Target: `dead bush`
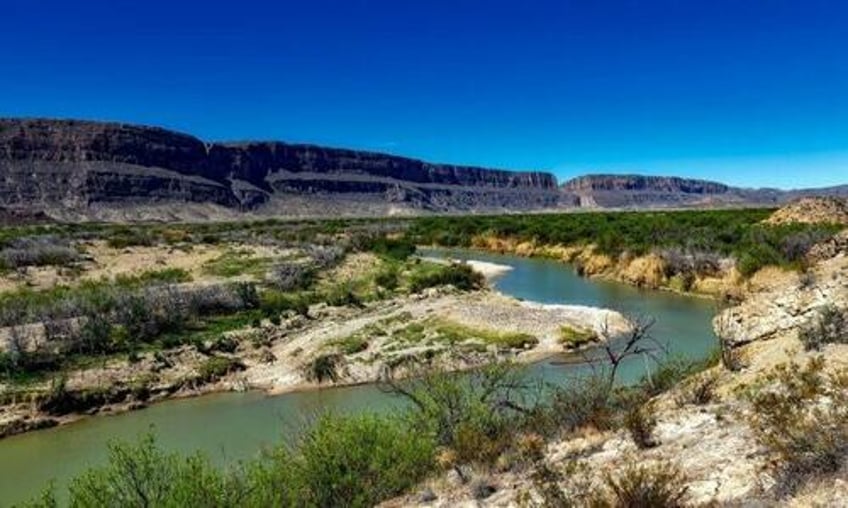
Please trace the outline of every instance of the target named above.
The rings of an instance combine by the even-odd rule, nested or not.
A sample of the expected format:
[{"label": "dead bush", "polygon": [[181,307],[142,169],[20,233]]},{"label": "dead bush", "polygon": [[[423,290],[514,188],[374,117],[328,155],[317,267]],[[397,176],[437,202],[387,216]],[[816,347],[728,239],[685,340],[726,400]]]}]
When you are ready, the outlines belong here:
[{"label": "dead bush", "polygon": [[654,407],[650,402],[639,407],[634,408],[629,411],[625,417],[625,425],[629,432],[631,437],[638,448],[642,449],[654,447],[658,444],[654,436],[654,432],[657,422],[654,413]]},{"label": "dead bush", "polygon": [[666,462],[651,466],[637,465],[629,466],[618,474],[607,474],[605,480],[606,492],[596,494],[590,503],[591,506],[617,508],[645,508],[652,507],[675,508],[685,506],[688,488],[685,486],[686,478],[676,465]]},{"label": "dead bush", "polygon": [[675,399],[676,404],[680,407],[691,404],[694,405],[706,405],[715,399],[715,389],[718,382],[718,377],[714,374],[708,373],[703,375],[697,376],[686,383],[681,388]]}]

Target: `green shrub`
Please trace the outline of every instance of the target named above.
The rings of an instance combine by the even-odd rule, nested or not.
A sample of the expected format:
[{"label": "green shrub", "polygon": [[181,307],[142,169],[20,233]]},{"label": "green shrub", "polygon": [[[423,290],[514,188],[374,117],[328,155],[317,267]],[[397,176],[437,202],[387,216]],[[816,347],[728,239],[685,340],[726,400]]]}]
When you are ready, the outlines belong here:
[{"label": "green shrub", "polygon": [[156,240],[148,230],[139,228],[124,228],[114,230],[107,240],[107,244],[112,248],[121,249],[134,246],[150,246],[154,245]]},{"label": "green shrub", "polygon": [[400,283],[400,275],[398,265],[391,264],[384,267],[375,275],[375,283],[379,286],[390,291],[396,290]]},{"label": "green shrub", "polygon": [[198,375],[200,379],[205,382],[212,382],[224,377],[228,374],[242,370],[246,367],[238,360],[234,358],[217,356],[213,356],[205,360],[198,368]]},{"label": "green shrub", "polygon": [[473,270],[469,265],[460,263],[455,263],[443,266],[433,271],[413,274],[410,281],[410,289],[414,294],[428,288],[449,285],[453,286],[460,290],[467,291],[479,289],[485,285],[485,279],[480,273]]},{"label": "green shrub", "polygon": [[362,301],[359,296],[357,296],[350,284],[341,284],[331,287],[324,296],[325,301],[328,305],[336,307],[349,306],[362,306]]},{"label": "green shrub", "polygon": [[598,340],[597,334],[593,330],[579,329],[566,325],[562,325],[559,330],[559,340],[566,348],[575,349],[594,342]]},{"label": "green shrub", "polygon": [[409,415],[415,426],[424,432],[435,436],[436,443],[454,451],[456,464],[475,463],[490,464],[513,444],[511,437],[521,428],[519,421],[525,415],[517,409],[523,400],[518,387],[524,386],[522,375],[509,363],[485,366],[469,374],[450,372],[430,373],[422,377],[417,377],[412,381],[393,383],[392,388],[412,402],[413,407]]},{"label": "green shrub", "polygon": [[266,290],[259,295],[259,307],[264,315],[269,318],[278,317],[283,312],[291,310],[302,316],[306,316],[313,299],[309,293],[284,293],[274,290]]},{"label": "green shrub", "polygon": [[616,212],[481,216],[425,217],[414,219],[406,235],[416,243],[469,247],[476,236],[487,235],[523,242],[528,241],[543,245],[579,245],[594,244],[600,253],[616,257],[625,252],[637,256],[657,250],[669,263],[669,277],[682,274],[679,283],[683,288],[691,283],[691,273],[709,273],[717,269],[717,259],[734,256],[743,275],[749,275],[768,264],[798,267],[803,255],[813,242],[823,240],[840,230],[839,226],[818,224],[766,225],[760,223],[773,212],[768,209],[754,210],[724,210]]},{"label": "green shrub", "polygon": [[404,261],[414,254],[416,250],[415,244],[405,238],[390,238],[383,235],[372,240],[367,249],[386,259],[396,261]]},{"label": "green shrub", "polygon": [[341,354],[337,353],[325,353],[317,356],[305,366],[306,376],[308,380],[322,383],[326,381],[330,381],[334,382],[338,380],[339,376],[339,370],[344,360]]},{"label": "green shrub", "polygon": [[169,454],[158,448],[153,435],[147,434],[137,444],[109,444],[109,465],[94,469],[75,479],[70,488],[70,504],[74,506],[97,507],[126,506],[238,506],[240,499],[248,494],[243,479],[237,475],[226,475],[215,469],[204,457],[197,455],[185,457],[178,454]]},{"label": "green shrub", "polygon": [[355,354],[366,350],[369,346],[369,342],[367,338],[357,334],[358,335],[352,335],[333,342],[331,345],[338,347],[342,354],[347,355]]},{"label": "green shrub", "polygon": [[429,435],[412,430],[402,421],[389,417],[363,416],[343,418],[327,416],[319,420],[300,443],[293,458],[297,469],[297,475],[302,481],[304,498],[300,501],[307,506],[335,506],[370,507],[384,500],[398,495],[415,485],[433,469],[435,444]]}]

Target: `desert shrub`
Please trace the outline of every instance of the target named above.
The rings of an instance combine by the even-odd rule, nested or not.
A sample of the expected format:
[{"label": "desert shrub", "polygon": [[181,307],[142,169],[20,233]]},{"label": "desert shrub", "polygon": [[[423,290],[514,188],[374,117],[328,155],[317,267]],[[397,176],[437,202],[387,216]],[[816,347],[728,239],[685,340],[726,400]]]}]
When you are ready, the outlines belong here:
[{"label": "desert shrub", "polygon": [[404,261],[414,254],[416,250],[415,244],[406,238],[390,238],[383,235],[372,240],[367,249],[378,255],[389,260],[400,261]]},{"label": "desert shrub", "polygon": [[782,257],[776,248],[768,244],[756,244],[743,252],[739,257],[736,267],[743,276],[748,277],[752,275],[762,268],[769,265],[781,265]]},{"label": "desert shrub", "polygon": [[362,306],[362,299],[355,293],[351,284],[344,283],[333,286],[328,289],[324,295],[324,300],[328,305],[337,307],[348,306]]},{"label": "desert shrub", "polygon": [[640,448],[650,448],[657,445],[654,435],[654,430],[657,423],[652,404],[648,403],[640,407],[636,407],[630,410],[625,417],[625,425],[634,443]]},{"label": "desert shrub", "polygon": [[607,474],[605,479],[606,493],[595,496],[590,505],[604,507],[652,507],[675,508],[685,506],[688,489],[685,485],[686,479],[684,474],[674,465],[670,463],[662,463],[652,466],[629,466],[617,474]]},{"label": "desert shrub", "polygon": [[111,248],[121,249],[134,246],[151,246],[156,243],[156,239],[147,229],[139,228],[120,228],[114,230],[107,239],[107,243]]},{"label": "desert shrub", "polygon": [[312,303],[312,299],[308,294],[292,293],[290,294],[272,290],[262,292],[259,296],[259,308],[266,317],[272,318],[277,317],[283,312],[291,310],[302,316],[307,316],[310,303]]},{"label": "desert shrub", "polygon": [[403,396],[412,403],[412,408],[408,415],[416,428],[435,437],[436,443],[453,451],[453,465],[472,463],[492,464],[495,459],[514,444],[511,437],[523,428],[518,421],[524,419],[524,412],[517,410],[522,406],[524,396],[519,388],[527,386],[521,374],[510,364],[496,364],[481,368],[469,374],[450,372],[438,372],[400,382],[390,382],[391,390]]},{"label": "desert shrub", "polygon": [[206,382],[212,382],[220,379],[231,373],[239,371],[245,368],[243,364],[238,360],[234,358],[219,356],[214,356],[205,360],[198,368],[198,375],[200,380]]},{"label": "desert shrub", "polygon": [[337,265],[344,259],[345,251],[343,248],[336,246],[329,246],[310,244],[305,250],[307,255],[310,259],[310,264],[318,270],[325,270],[333,267]]},{"label": "desert shrub", "polygon": [[776,490],[781,495],[793,492],[805,481],[813,475],[836,472],[842,465],[848,453],[848,372],[843,370],[826,374],[824,370],[825,365],[822,356],[809,360],[805,366],[787,365],[780,366],[767,378],[772,385],[751,395],[750,423],[757,441],[771,453],[778,476]]},{"label": "desert shrub", "polygon": [[216,258],[208,261],[204,264],[203,269],[205,273],[219,277],[229,278],[247,274],[261,274],[265,266],[267,266],[269,259],[255,257],[252,251],[248,249],[231,249],[226,251]]},{"label": "desert shrub", "polygon": [[802,262],[812,246],[825,240],[829,236],[825,231],[819,230],[803,230],[789,235],[781,239],[780,244],[780,249],[784,257],[791,262]]},{"label": "desert shrub", "polygon": [[217,470],[202,455],[183,456],[162,451],[156,444],[154,437],[148,434],[135,444],[110,444],[108,465],[91,470],[74,480],[69,490],[70,505],[92,507],[127,506],[236,506],[247,493],[243,479],[237,474],[227,475]]},{"label": "desert shrub", "polygon": [[351,335],[335,342],[334,345],[338,347],[341,353],[345,355],[352,355],[363,351],[367,349],[369,345],[369,341],[366,337],[359,335]]},{"label": "desert shrub", "polygon": [[389,264],[379,270],[375,276],[375,283],[379,286],[390,291],[394,290],[399,286],[400,280],[400,270],[395,264]]},{"label": "desert shrub", "polygon": [[339,370],[343,363],[344,359],[342,355],[338,353],[325,353],[317,356],[305,366],[305,373],[308,380],[320,383],[327,381],[336,382],[339,377]]},{"label": "desert shrub", "polygon": [[410,290],[415,293],[431,287],[451,285],[461,290],[466,291],[478,289],[485,285],[485,279],[481,274],[473,270],[469,265],[461,263],[454,263],[441,267],[434,271],[413,274],[410,281]]},{"label": "desert shrub", "polygon": [[614,405],[610,400],[612,394],[607,379],[602,374],[594,374],[576,380],[571,384],[553,391],[550,402],[546,408],[537,415],[539,419],[538,427],[545,429],[546,433],[571,432],[583,426],[591,426],[601,429],[608,429],[612,424],[613,414],[615,410]]},{"label": "desert shrub", "polygon": [[314,269],[301,262],[288,262],[276,264],[270,269],[266,275],[266,282],[278,290],[283,291],[290,291],[306,289],[311,285],[314,279]]},{"label": "desert shrub", "polygon": [[707,359],[694,361],[679,357],[671,357],[665,359],[659,363],[655,371],[645,375],[638,383],[638,387],[648,398],[665,392],[676,386],[682,381],[697,373],[706,369],[713,364],[713,359],[708,357]]},{"label": "desert shrub", "polygon": [[711,403],[715,397],[715,389],[718,382],[718,378],[715,374],[707,374],[695,377],[682,386],[679,392],[674,399],[679,408],[689,404],[698,405],[703,405]]},{"label": "desert shrub", "polygon": [[365,416],[344,418],[325,416],[311,429],[300,443],[293,457],[298,477],[302,479],[304,504],[308,506],[340,506],[363,507],[372,506],[383,500],[400,494],[420,481],[433,467],[435,444],[431,436],[413,430],[404,421],[389,417]]},{"label": "desert shrub", "polygon": [[14,269],[27,266],[45,266],[50,265],[63,266],[76,262],[81,258],[80,253],[69,245],[67,240],[51,235],[41,235],[14,239],[0,248],[0,269]]},{"label": "desert shrub", "polygon": [[818,310],[815,317],[805,326],[799,330],[799,338],[806,350],[820,350],[823,345],[833,343],[843,344],[848,343],[848,318],[844,312],[833,305],[829,304],[824,306]]},{"label": "desert shrub", "polygon": [[38,404],[39,410],[52,414],[64,414],[68,412],[66,409],[69,404],[70,395],[67,386],[67,378],[63,373],[51,379],[49,390],[39,399]]},{"label": "desert shrub", "polygon": [[139,275],[118,275],[115,279],[115,284],[119,286],[134,287],[156,284],[174,284],[186,282],[190,282],[192,278],[189,272],[180,268],[167,268],[159,270],[151,270],[143,272]]}]

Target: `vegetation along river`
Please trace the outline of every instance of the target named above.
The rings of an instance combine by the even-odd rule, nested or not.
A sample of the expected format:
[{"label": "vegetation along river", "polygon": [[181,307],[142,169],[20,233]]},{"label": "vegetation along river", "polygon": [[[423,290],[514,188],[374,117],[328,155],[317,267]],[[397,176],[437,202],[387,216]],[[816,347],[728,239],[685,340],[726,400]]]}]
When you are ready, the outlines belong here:
[{"label": "vegetation along river", "polygon": [[[251,457],[264,447],[291,438],[320,411],[351,412],[369,410],[384,410],[400,402],[371,384],[268,396],[257,392],[216,394],[191,399],[162,402],[146,409],[112,416],[87,418],[77,423],[0,440],[0,507],[28,499],[54,480],[61,495],[68,480],[91,466],[106,462],[108,441],[112,439],[132,440],[152,427],[164,448],[187,452],[201,450],[217,463],[226,464]],[[667,292],[642,290],[618,283],[578,277],[570,266],[552,260],[534,259],[461,250],[425,249],[423,255],[473,259],[513,266],[492,282],[499,291],[518,298],[549,304],[575,304],[612,308],[626,313],[648,315],[656,319],[651,335],[668,345],[670,353],[694,359],[704,358],[716,344],[710,322],[715,310],[712,301]],[[586,366],[564,365],[552,359],[526,367],[530,374],[551,381],[563,382],[586,370]],[[634,358],[620,373],[624,382],[642,377],[645,368],[642,360]]]}]

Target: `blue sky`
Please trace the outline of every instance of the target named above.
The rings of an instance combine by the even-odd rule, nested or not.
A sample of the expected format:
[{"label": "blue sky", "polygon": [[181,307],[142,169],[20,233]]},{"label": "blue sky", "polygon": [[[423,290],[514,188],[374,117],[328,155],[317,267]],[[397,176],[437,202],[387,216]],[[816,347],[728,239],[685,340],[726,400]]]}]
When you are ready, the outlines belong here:
[{"label": "blue sky", "polygon": [[514,1],[482,0],[210,1],[0,0],[0,115],[89,118],[162,125],[214,140],[280,139],[386,151],[438,161],[518,169],[553,170],[561,179],[587,172],[636,172],[709,178],[747,186],[818,186],[848,183],[848,2],[816,0]]}]

